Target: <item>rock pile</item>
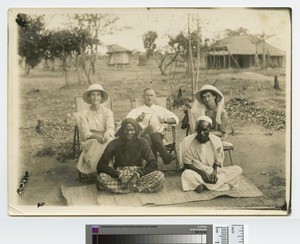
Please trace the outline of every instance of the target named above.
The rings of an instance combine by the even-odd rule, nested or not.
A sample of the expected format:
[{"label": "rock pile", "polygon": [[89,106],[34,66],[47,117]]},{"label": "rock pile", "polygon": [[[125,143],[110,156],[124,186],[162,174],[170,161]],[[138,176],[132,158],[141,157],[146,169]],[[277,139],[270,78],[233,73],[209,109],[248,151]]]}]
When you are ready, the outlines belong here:
[{"label": "rock pile", "polygon": [[251,123],[255,123],[263,126],[269,129],[276,130],[284,129],[286,125],[286,116],[285,112],[279,111],[271,107],[260,107],[254,102],[248,102],[248,100],[244,98],[232,98],[227,104],[227,109],[229,117],[233,119],[241,119],[244,121]]}]

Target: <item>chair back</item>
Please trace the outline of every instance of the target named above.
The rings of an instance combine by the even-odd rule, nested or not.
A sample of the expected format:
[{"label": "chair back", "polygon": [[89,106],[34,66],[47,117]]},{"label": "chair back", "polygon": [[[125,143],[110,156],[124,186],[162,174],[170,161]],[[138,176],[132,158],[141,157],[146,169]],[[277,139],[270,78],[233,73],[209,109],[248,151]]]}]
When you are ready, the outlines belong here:
[{"label": "chair back", "polygon": [[[166,108],[171,111],[172,110],[171,101],[170,97],[156,97],[155,100],[155,104],[162,107]],[[141,96],[133,100],[133,105],[134,107],[138,107],[144,105],[144,98]]]},{"label": "chair back", "polygon": [[[84,109],[88,109],[90,105],[85,102],[82,97],[75,97],[75,112],[80,112],[84,110]],[[105,107],[111,109],[112,111],[112,100],[110,96],[108,96],[108,98],[106,102],[104,104]]]},{"label": "chair back", "polygon": [[188,130],[189,134],[193,134],[195,132],[195,128],[196,120],[198,118],[194,118],[192,114],[191,110],[188,106],[187,110],[188,120],[189,125],[188,126]]}]

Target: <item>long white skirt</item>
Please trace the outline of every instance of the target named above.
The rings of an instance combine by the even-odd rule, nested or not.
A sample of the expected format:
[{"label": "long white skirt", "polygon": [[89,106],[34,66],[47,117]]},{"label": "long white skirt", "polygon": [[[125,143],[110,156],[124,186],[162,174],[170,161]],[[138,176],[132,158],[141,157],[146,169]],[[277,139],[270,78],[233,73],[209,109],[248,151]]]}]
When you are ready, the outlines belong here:
[{"label": "long white skirt", "polygon": [[216,191],[226,191],[231,189],[232,188],[238,188],[239,182],[239,177],[242,173],[242,171],[241,167],[237,166],[227,166],[229,167],[218,168],[218,172],[217,174],[218,180],[216,184],[213,184],[205,183],[200,175],[196,172],[192,170],[188,169],[183,172],[181,176],[181,179],[183,191],[190,191],[194,190],[201,184],[205,185],[209,190]]},{"label": "long white skirt", "polygon": [[77,165],[78,170],[82,173],[86,174],[93,173],[97,171],[97,165],[109,141],[105,143],[100,143],[95,139],[89,139],[81,143],[81,146],[83,150],[79,158]]}]

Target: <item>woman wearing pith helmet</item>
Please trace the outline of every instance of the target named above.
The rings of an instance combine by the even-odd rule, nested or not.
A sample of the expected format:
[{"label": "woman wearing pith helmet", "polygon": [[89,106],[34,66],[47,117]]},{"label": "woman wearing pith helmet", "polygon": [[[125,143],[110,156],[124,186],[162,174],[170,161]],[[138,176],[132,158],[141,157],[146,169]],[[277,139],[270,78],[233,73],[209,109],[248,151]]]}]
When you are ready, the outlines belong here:
[{"label": "woman wearing pith helmet", "polygon": [[80,122],[79,129],[81,134],[82,132],[83,140],[81,146],[83,150],[78,160],[77,167],[79,171],[85,174],[96,172],[97,163],[102,155],[104,150],[108,143],[108,142],[112,140],[114,136],[114,130],[115,130],[113,114],[111,110],[105,107],[104,104],[108,98],[108,94],[103,88],[100,84],[93,84],[83,93],[83,99],[86,103],[90,104],[89,108],[80,112]]},{"label": "woman wearing pith helmet", "polygon": [[189,118],[190,130],[193,134],[195,130],[196,119],[200,116],[205,115],[211,118],[212,120],[211,134],[218,135],[216,136],[222,137],[226,134],[227,124],[228,117],[225,108],[224,97],[222,93],[214,86],[210,85],[204,85],[195,95],[195,100],[191,108],[191,112]]}]

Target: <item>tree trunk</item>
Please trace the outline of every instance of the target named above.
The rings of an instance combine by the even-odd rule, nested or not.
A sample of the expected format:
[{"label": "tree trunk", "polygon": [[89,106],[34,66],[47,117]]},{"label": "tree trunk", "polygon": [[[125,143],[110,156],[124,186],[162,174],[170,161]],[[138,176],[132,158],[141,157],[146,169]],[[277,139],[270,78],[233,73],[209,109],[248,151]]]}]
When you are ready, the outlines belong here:
[{"label": "tree trunk", "polygon": [[43,70],[44,72],[46,70],[48,66],[47,61],[47,59],[44,59]]},{"label": "tree trunk", "polygon": [[30,66],[28,63],[25,63],[25,76],[29,76],[31,67]]},{"label": "tree trunk", "polygon": [[77,70],[77,72],[78,82],[80,86],[82,83],[82,78],[81,69],[78,65]]},{"label": "tree trunk", "polygon": [[160,65],[158,66],[160,70],[161,74],[162,75],[167,76],[167,75],[164,68],[163,69],[164,64],[163,66],[164,62],[164,61],[163,59],[160,63]]},{"label": "tree trunk", "polygon": [[52,72],[54,72],[55,68],[54,64],[55,60],[56,59],[52,59]]},{"label": "tree trunk", "polygon": [[278,75],[275,75],[274,78],[274,84],[273,88],[277,90],[280,90],[279,82],[278,77]]},{"label": "tree trunk", "polygon": [[67,87],[69,84],[69,80],[68,67],[67,60],[63,59],[65,60],[61,60],[62,62],[61,61],[62,69],[64,74],[66,85]]},{"label": "tree trunk", "polygon": [[201,49],[200,45],[201,40],[200,35],[201,31],[199,21],[199,16],[197,19],[197,57],[196,74],[195,86],[195,90],[196,92],[198,90],[198,86],[200,73],[200,69],[201,55]]},{"label": "tree trunk", "polygon": [[263,62],[263,69],[266,69],[266,58],[265,45],[265,41],[263,41],[263,58],[262,56]]},{"label": "tree trunk", "polygon": [[91,64],[92,74],[94,75],[96,71],[96,66],[95,68],[96,64],[96,55],[98,54],[93,54],[91,57]]},{"label": "tree trunk", "polygon": [[69,78],[68,71],[66,70],[64,70],[64,74],[67,87],[69,84]]},{"label": "tree trunk", "polygon": [[215,52],[215,48],[214,46],[213,53],[213,69],[217,68],[215,67],[216,59]]},{"label": "tree trunk", "polygon": [[191,40],[190,25],[189,18],[188,21],[188,38],[189,50],[188,54],[189,52],[189,57],[191,64],[191,69],[192,73],[191,71],[192,77],[191,86],[191,90],[193,98],[194,100],[195,88],[195,73],[193,60],[193,56],[191,44]]},{"label": "tree trunk", "polygon": [[91,74],[92,66],[92,62],[91,60],[89,70],[86,69],[86,66],[84,62],[82,64],[82,71],[83,69],[85,76],[86,74],[88,84],[91,85],[90,74]]}]

